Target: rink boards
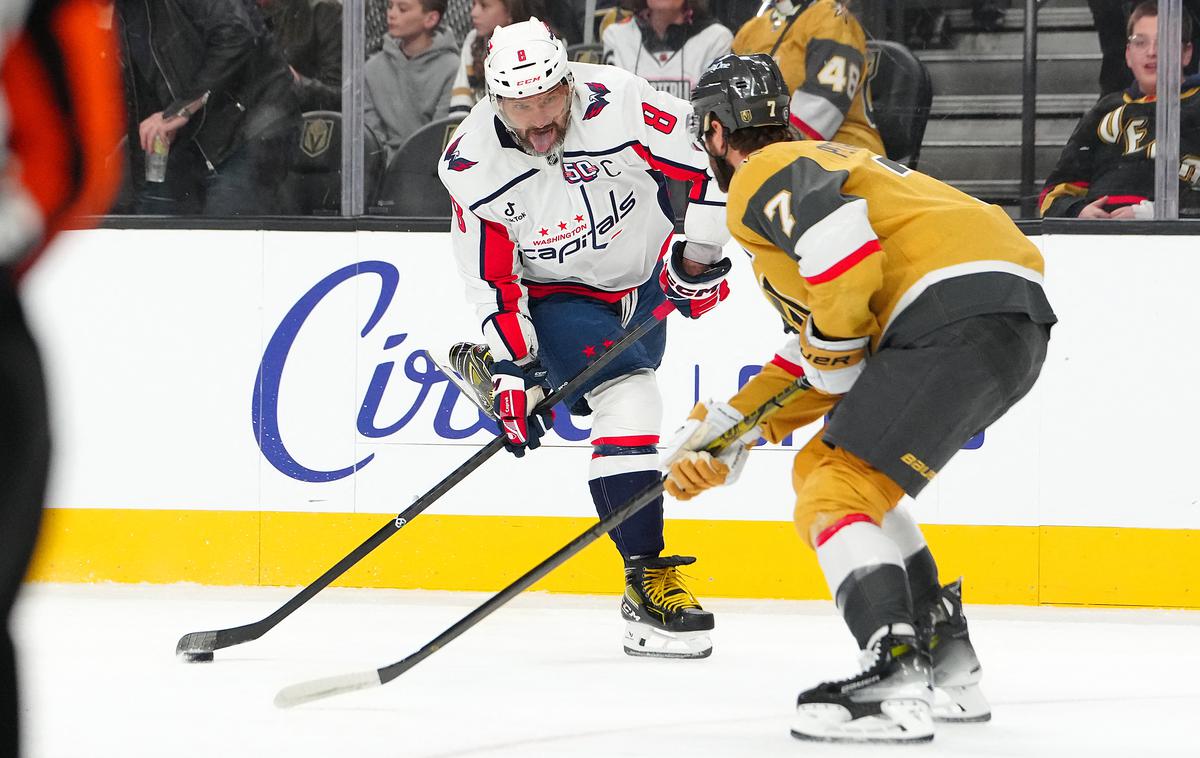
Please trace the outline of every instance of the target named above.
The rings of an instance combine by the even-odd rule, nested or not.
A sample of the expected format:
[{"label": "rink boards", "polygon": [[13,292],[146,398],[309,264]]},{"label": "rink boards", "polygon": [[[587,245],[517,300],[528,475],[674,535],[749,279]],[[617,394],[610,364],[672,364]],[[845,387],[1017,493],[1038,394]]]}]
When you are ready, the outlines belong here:
[{"label": "rink boards", "polygon": [[[491,438],[475,411],[420,356],[479,334],[443,233],[104,230],[69,234],[27,281],[27,300],[48,366],[54,410],[55,466],[43,539],[31,576],[39,580],[305,585],[460,464]],[[1196,476],[1200,361],[1192,345],[1200,319],[1190,304],[1200,269],[1195,237],[1042,236],[1050,297],[1060,317],[1042,379],[1031,395],[986,433],[982,447],[961,452],[918,500],[910,503],[948,575],[965,574],[974,602],[1200,606],[1200,477]],[[500,588],[589,525],[587,420],[561,415],[548,448],[521,461],[497,455],[350,572],[342,583],[356,586],[483,590]],[[808,598],[827,596],[815,562],[791,529],[790,457],[810,432],[804,430],[787,445],[756,450],[739,484],[690,504],[668,503],[668,550],[701,557],[691,571],[701,596]],[[697,398],[727,398],[783,341],[778,318],[760,296],[741,252],[730,247],[735,260],[731,298],[697,324],[673,317],[661,379],[667,437]],[[607,542],[595,545],[539,585],[553,591],[616,592],[618,559]]]}]

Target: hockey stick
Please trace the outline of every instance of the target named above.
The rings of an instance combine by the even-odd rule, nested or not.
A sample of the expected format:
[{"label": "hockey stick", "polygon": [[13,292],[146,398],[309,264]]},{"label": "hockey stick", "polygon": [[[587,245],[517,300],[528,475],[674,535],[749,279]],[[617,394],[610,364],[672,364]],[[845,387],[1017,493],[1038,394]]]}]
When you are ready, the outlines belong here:
[{"label": "hockey stick", "polygon": [[[590,544],[646,506],[663,492],[665,476],[642,491],[508,586],[496,594],[414,653],[401,660],[378,669],[312,680],[288,686],[278,692],[274,701],[277,707],[288,708],[339,694],[380,686],[394,680],[478,623]],[[795,395],[812,387],[805,378],[801,377],[704,448],[711,453],[718,452],[748,432],[762,420],[780,408]]]},{"label": "hockey stick", "polygon": [[[305,588],[267,617],[250,624],[226,629],[186,633],[177,643],[176,654],[189,662],[212,661],[214,651],[258,639],[347,571],[436,501],[504,447],[505,436],[498,435],[432,488]],[[674,308],[664,303],[611,347],[606,353],[544,399],[535,412],[544,412],[580,388],[622,353],[658,326]]]}]

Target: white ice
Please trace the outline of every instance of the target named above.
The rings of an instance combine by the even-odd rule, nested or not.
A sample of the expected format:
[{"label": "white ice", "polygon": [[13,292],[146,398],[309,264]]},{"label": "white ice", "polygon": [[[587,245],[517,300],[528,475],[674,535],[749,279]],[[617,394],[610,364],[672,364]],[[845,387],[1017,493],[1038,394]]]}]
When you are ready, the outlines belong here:
[{"label": "white ice", "polygon": [[174,659],[174,644],[183,633],[239,625],[263,618],[295,593],[290,589],[104,585],[31,585],[25,590],[14,625],[21,660],[26,758],[358,758],[405,756],[637,756],[672,758],[703,756],[956,756],[1131,758],[1200,755],[1200,612],[968,606],[972,635],[985,667],[984,687],[995,708],[990,724],[940,726],[933,744],[921,746],[841,746],[799,742],[789,735],[789,718],[796,692],[821,680],[850,674],[856,665],[853,644],[829,603],[708,600],[717,617],[714,656],[704,661],[670,661],[629,658],[620,651],[621,623],[615,597],[526,594],[388,685],[284,711],[271,705],[278,688],[306,679],[373,669],[406,657],[487,597],[481,594],[332,589],[325,592],[257,641],[217,652],[213,664],[185,664]]}]

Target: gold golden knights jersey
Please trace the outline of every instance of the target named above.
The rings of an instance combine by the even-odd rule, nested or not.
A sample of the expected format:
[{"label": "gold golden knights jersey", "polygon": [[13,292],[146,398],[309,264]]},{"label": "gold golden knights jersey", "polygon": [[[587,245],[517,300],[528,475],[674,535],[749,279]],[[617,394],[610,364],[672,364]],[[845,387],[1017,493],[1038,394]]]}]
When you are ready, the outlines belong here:
[{"label": "gold golden knights jersey", "polygon": [[[887,346],[891,339],[910,341],[950,322],[985,313],[1024,313],[1039,324],[1057,321],[1042,289],[1043,257],[1000,208],[984,203],[930,177],[863,149],[832,142],[799,141],[775,143],[750,155],[733,176],[726,204],[729,229],[751,258],[754,275],[765,297],[781,316],[788,332],[799,332],[809,317],[819,333],[835,339],[869,337],[871,352]],[[759,376],[748,384],[731,403],[745,413],[801,372],[799,368],[799,340],[793,335]]]},{"label": "gold golden knights jersey", "polygon": [[808,139],[837,141],[862,147],[883,154],[884,148],[870,111],[865,32],[843,3],[832,0],[817,0],[807,3],[796,0],[794,13],[788,15],[775,8],[747,22],[738,32],[731,46],[735,54],[769,53],[775,59],[792,94],[790,105],[792,125]]}]

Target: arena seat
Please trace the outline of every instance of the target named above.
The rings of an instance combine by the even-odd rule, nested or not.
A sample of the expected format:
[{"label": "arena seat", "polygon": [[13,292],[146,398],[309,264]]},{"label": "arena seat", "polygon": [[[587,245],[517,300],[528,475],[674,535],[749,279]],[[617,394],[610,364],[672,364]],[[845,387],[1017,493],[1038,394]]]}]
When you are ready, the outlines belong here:
[{"label": "arena seat", "polygon": [[867,42],[869,65],[869,81],[875,121],[883,140],[888,157],[911,168],[916,168],[932,100],[932,88],[930,76],[924,64],[900,43],[882,40],[871,40]]},{"label": "arena seat", "polygon": [[437,175],[438,164],[461,118],[452,117],[431,122],[414,133],[404,142],[388,164],[381,181],[377,198],[369,213],[382,215],[425,217],[450,217],[449,196]]}]

